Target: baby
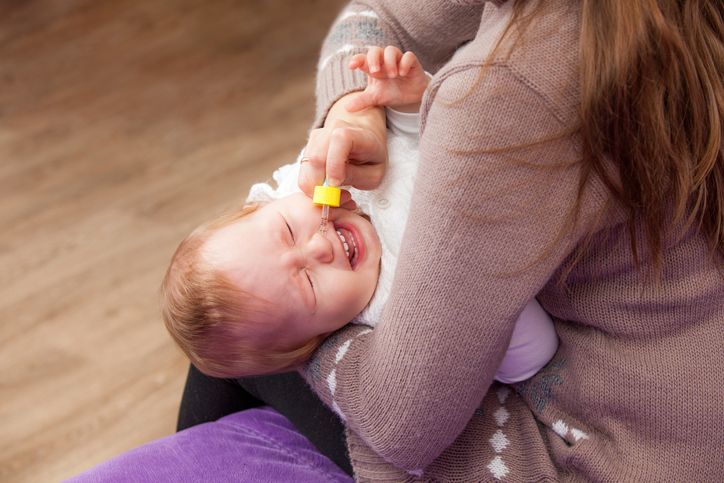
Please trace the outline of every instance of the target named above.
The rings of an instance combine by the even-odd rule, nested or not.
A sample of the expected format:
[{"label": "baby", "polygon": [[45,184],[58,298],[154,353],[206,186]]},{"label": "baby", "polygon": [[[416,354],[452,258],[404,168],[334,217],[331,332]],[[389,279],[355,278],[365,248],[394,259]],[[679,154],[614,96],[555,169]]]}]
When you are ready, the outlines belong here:
[{"label": "baby", "polygon": [[[392,48],[393,56],[384,57],[380,48],[355,56],[349,65],[368,74],[368,88],[362,95],[373,93],[387,107],[389,168],[379,188],[369,191],[350,190],[362,212],[342,208],[330,209],[329,221],[333,230],[319,231],[321,211],[296,185],[301,160],[278,169],[273,175],[278,187],[262,184],[253,185],[245,207],[201,226],[180,243],[162,284],[162,312],[168,331],[198,369],[215,377],[236,377],[283,372],[301,365],[327,336],[350,321],[374,326],[379,318],[390,291],[412,193],[418,161],[418,107],[429,79],[414,55]],[[512,383],[529,378],[551,359],[557,347],[557,339],[551,320],[536,301],[532,299],[519,316],[506,354],[495,376],[498,381]],[[387,75],[384,66],[392,58],[394,75]]]}]

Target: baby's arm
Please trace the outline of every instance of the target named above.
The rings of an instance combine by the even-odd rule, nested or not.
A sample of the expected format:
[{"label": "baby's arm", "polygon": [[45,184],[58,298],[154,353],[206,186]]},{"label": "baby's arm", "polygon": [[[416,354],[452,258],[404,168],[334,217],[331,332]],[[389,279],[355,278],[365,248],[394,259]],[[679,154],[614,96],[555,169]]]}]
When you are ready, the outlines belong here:
[{"label": "baby's arm", "polygon": [[370,47],[367,54],[358,54],[353,56],[349,64],[350,69],[358,69],[367,74],[368,80],[367,86],[361,94],[353,98],[346,106],[348,111],[353,112],[372,106],[386,106],[402,112],[417,112],[424,92],[429,84],[429,78],[414,53],[408,51],[403,54],[401,50],[393,46],[389,46],[383,49],[379,47]]}]

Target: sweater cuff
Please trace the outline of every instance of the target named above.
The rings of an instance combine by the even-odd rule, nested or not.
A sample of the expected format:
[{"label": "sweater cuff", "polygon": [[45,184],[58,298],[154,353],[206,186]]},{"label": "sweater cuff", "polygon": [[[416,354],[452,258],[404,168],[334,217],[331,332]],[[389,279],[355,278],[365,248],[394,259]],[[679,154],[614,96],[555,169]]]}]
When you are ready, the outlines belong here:
[{"label": "sweater cuff", "polygon": [[429,481],[412,475],[386,461],[371,449],[361,437],[347,427],[345,427],[345,433],[348,450],[355,477],[355,481],[359,482],[392,483],[407,483]]},{"label": "sweater cuff", "polygon": [[349,324],[327,338],[316,351],[308,362],[297,370],[313,390],[325,404],[338,414],[342,420],[346,422],[346,417],[342,412],[335,401],[336,381],[336,372],[337,366],[357,337],[371,331],[370,327],[363,325]]},{"label": "sweater cuff", "polygon": [[329,111],[336,101],[349,93],[362,90],[366,87],[367,81],[366,75],[358,70],[352,70],[348,67],[351,57],[359,53],[366,53],[367,49],[363,46],[356,47],[346,46],[320,61],[317,83],[316,102],[316,114],[313,129],[322,127]]}]

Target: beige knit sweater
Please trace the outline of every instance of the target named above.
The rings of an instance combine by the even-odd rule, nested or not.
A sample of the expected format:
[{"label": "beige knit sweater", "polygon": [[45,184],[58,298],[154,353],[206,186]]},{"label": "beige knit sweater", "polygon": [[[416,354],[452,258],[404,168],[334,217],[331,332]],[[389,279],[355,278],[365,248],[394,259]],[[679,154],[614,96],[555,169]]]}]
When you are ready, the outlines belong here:
[{"label": "beige knit sweater", "polygon": [[[499,57],[480,79],[481,64],[509,18],[511,5],[476,1],[372,1],[351,3],[340,16],[323,44],[318,83],[318,125],[336,98],[364,86],[365,79],[347,71],[348,56],[366,50],[366,45],[393,45],[416,52],[426,70],[436,72],[422,106],[421,162],[392,294],[375,331],[349,326],[327,340],[304,372],[318,395],[347,422],[350,455],[359,480],[517,481],[723,481],[724,469],[724,280],[718,271],[723,261],[709,254],[703,237],[692,231],[668,241],[660,285],[650,282],[648,253],[643,252],[643,271],[635,268],[624,218],[617,209],[608,209],[609,194],[596,178],[586,187],[578,224],[566,226],[566,218],[576,199],[580,165],[575,135],[514,150],[494,150],[552,137],[575,124],[580,97],[577,83],[579,14],[575,1],[550,0],[546,15],[531,25],[524,43],[507,59]],[[511,388],[491,383],[507,345],[514,323],[526,302],[535,296],[554,318],[561,345],[554,359],[531,380]],[[594,232],[592,247],[560,285],[563,269],[588,232]]]}]

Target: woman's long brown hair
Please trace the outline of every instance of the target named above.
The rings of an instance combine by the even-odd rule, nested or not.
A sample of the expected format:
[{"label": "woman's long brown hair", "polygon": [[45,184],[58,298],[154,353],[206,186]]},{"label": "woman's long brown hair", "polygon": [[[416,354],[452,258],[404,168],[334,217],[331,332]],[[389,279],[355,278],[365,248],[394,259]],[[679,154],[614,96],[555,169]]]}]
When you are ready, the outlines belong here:
[{"label": "woman's long brown hair", "polygon": [[[693,227],[706,238],[716,264],[724,257],[724,157],[722,144],[724,111],[724,0],[580,0],[580,46],[579,53],[580,108],[578,124],[547,138],[516,146],[493,147],[483,152],[500,153],[533,147],[573,135],[580,136],[582,151],[578,197],[557,237],[541,255],[522,271],[542,260],[577,222],[584,192],[593,174],[597,175],[610,190],[613,202],[621,205],[628,215],[628,227],[634,261],[640,263],[638,227],[642,227],[656,278],[661,274],[664,240],[675,226],[681,236]],[[496,59],[508,59],[516,48],[526,42],[525,32],[551,5],[545,0],[510,0],[514,2],[511,20],[494,46],[475,83],[465,95],[449,104],[458,105],[471,94]],[[591,231],[566,264],[559,282],[565,284],[565,279],[590,246],[594,235]],[[597,222],[601,223],[606,213],[601,213]],[[506,52],[500,52],[504,44],[508,45]],[[616,172],[609,172],[612,162]]]},{"label": "woman's long brown hair", "polygon": [[[722,140],[724,129],[724,0],[581,0],[580,61],[581,98],[579,124],[551,139],[579,134],[582,146],[582,171],[577,202],[571,211],[567,226],[575,223],[584,190],[592,174],[598,175],[627,213],[633,255],[636,262],[640,262],[636,226],[641,225],[650,250],[655,274],[660,274],[665,237],[670,227],[679,226],[684,232],[693,226],[705,236],[714,257],[724,257],[724,165]],[[531,7],[532,0],[515,0],[511,21],[488,57],[494,59],[507,36],[514,37],[506,56],[525,40],[525,31],[548,6],[546,0],[541,0]],[[581,257],[591,240],[589,235],[567,269],[567,274]],[[618,172],[612,174],[605,168],[608,160],[612,161]],[[483,67],[478,81],[486,74]]]},{"label": "woman's long brown hair", "polygon": [[[663,248],[662,238],[667,228],[682,221],[686,229],[694,226],[705,235],[712,251],[724,256],[724,162],[722,154],[724,99],[724,1],[717,0],[583,0],[581,7],[580,63],[581,94],[580,131],[583,149],[584,177],[594,172],[604,181],[614,196],[628,212],[633,254],[638,259],[634,226],[638,221],[642,224],[655,268],[660,268]],[[606,156],[612,160],[618,171],[620,182],[615,182],[603,167]]]}]

